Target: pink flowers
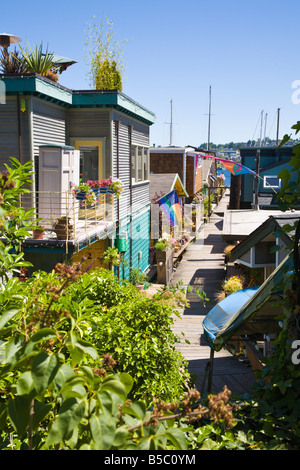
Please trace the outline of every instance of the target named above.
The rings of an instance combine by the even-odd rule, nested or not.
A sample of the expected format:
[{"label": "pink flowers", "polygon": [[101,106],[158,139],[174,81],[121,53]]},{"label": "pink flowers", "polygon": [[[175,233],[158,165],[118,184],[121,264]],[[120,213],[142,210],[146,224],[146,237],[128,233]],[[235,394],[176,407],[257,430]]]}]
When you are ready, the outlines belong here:
[{"label": "pink flowers", "polygon": [[102,189],[106,189],[115,194],[118,199],[124,190],[124,185],[119,179],[110,177],[100,181],[94,180],[89,180],[85,183],[82,183],[74,188],[77,191],[84,191],[89,192],[92,190]]}]

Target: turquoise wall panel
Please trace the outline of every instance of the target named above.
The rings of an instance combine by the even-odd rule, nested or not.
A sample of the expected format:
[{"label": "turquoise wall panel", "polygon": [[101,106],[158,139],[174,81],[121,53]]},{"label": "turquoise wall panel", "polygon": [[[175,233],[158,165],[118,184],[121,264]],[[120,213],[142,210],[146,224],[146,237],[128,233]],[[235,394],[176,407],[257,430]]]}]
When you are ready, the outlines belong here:
[{"label": "turquoise wall panel", "polygon": [[[150,239],[149,235],[150,223],[150,209],[139,215],[134,215],[132,223],[132,241],[131,238],[130,223],[126,223],[125,225],[121,224],[120,232],[126,232],[128,241],[127,246],[127,250],[124,254],[124,259],[125,261],[124,272],[122,267],[119,268],[119,274],[121,280],[124,274],[124,279],[129,279],[130,267],[130,245],[132,242],[132,267],[138,268],[138,269],[143,272],[149,267],[149,259]],[[115,274],[118,274],[118,268],[115,268]]]}]

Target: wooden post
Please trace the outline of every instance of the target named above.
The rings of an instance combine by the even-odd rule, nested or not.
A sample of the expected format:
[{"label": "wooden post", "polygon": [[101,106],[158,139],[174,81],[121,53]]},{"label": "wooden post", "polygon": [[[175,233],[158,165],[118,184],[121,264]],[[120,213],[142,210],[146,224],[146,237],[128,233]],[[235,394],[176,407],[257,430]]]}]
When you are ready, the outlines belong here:
[{"label": "wooden post", "polygon": [[209,393],[211,392],[212,384],[213,368],[214,354],[214,350],[215,349],[211,348],[210,355],[209,372],[208,376],[207,393]]},{"label": "wooden post", "polygon": [[229,209],[240,209],[240,203],[241,183],[241,179],[242,175],[232,175],[231,177],[230,192],[230,196]]}]

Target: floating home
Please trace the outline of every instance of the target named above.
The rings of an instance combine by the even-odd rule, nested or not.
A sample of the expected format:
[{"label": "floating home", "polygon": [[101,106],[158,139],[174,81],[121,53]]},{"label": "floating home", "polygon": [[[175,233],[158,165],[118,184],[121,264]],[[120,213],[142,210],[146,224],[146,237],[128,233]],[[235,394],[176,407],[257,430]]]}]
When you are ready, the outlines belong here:
[{"label": "floating home", "polygon": [[150,147],[150,173],[157,174],[177,173],[179,176],[183,184],[188,195],[185,202],[191,202],[195,194],[196,194],[202,189],[203,185],[208,183],[209,186],[215,186],[215,184],[217,173],[217,168],[215,160],[204,158],[200,155],[215,156],[215,152],[210,152],[192,147],[181,147],[171,146],[167,147]]},{"label": "floating home", "polygon": [[280,148],[276,147],[250,147],[240,148],[241,164],[251,169],[259,175],[258,184],[256,188],[256,178],[252,173],[231,177],[231,184],[230,209],[250,209],[257,205],[260,209],[269,210],[279,209],[279,202],[275,195],[281,189],[281,181],[279,177],[280,172],[284,169],[291,171],[289,163],[293,154],[293,146],[284,146]]},{"label": "floating home", "polygon": [[[90,90],[74,91],[37,74],[9,75],[0,75],[0,81],[5,90],[5,102],[0,105],[0,168],[9,163],[9,157],[14,157],[23,163],[30,161],[34,164],[35,175],[32,181],[30,193],[23,202],[26,207],[35,207],[45,231],[44,239],[26,239],[23,248],[27,259],[33,263],[35,269],[51,270],[57,262],[70,262],[85,259],[84,266],[89,269],[99,266],[101,256],[108,246],[115,246],[122,237],[122,251],[127,265],[123,274],[127,278],[130,266],[145,271],[149,265],[149,224],[150,216],[149,183],[150,166],[149,159],[149,131],[155,117],[153,113],[117,90]],[[75,199],[69,184],[90,180],[102,180],[110,177],[118,178],[125,188],[120,198],[113,194],[100,194],[95,205],[87,207]],[[62,220],[67,214],[67,234],[54,232],[58,219]]]}]

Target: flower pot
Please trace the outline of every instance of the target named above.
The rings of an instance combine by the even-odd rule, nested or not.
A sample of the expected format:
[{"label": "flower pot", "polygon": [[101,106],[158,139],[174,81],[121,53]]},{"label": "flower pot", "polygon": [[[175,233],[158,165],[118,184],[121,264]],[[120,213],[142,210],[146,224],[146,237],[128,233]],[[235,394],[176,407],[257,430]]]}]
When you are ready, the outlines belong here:
[{"label": "flower pot", "polygon": [[34,229],[33,232],[33,239],[43,239],[44,237],[44,230],[42,229]]},{"label": "flower pot", "polygon": [[76,194],[76,199],[79,200],[84,200],[86,196],[86,192],[84,191],[77,191]]},{"label": "flower pot", "polygon": [[110,188],[106,187],[107,188],[99,188],[99,192],[102,194],[106,194],[108,193],[112,194],[113,192]]}]

